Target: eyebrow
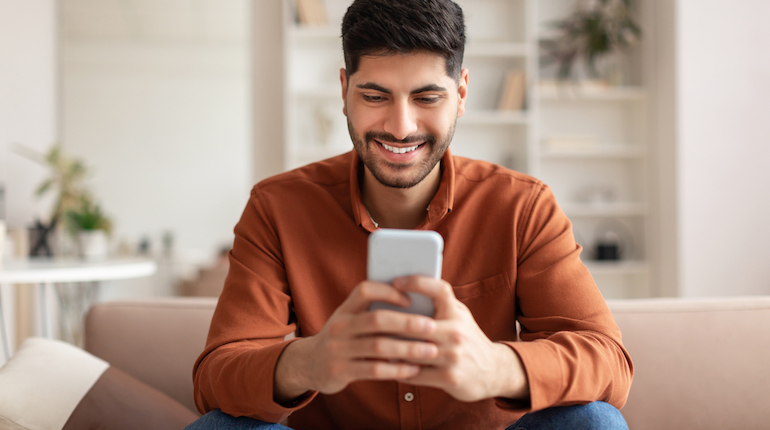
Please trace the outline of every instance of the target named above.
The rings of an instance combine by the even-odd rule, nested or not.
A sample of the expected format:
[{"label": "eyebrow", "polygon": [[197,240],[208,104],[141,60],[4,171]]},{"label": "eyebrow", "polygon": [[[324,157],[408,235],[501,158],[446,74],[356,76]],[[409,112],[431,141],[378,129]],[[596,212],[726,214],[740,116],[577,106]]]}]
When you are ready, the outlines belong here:
[{"label": "eyebrow", "polygon": [[[446,92],[447,89],[438,85],[434,84],[429,84],[411,91],[410,94],[417,94],[425,92]],[[357,88],[362,89],[368,89],[378,91],[387,94],[392,94],[392,91],[378,84],[371,82],[356,85]]]}]

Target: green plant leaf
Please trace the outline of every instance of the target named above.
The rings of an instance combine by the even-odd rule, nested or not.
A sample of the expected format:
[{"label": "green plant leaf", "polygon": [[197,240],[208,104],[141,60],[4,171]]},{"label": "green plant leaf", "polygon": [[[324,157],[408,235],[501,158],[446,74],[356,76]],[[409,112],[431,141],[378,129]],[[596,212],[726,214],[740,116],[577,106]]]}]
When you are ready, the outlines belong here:
[{"label": "green plant leaf", "polygon": [[54,183],[53,179],[48,179],[39,185],[35,192],[35,194],[39,197],[43,195],[52,187]]}]

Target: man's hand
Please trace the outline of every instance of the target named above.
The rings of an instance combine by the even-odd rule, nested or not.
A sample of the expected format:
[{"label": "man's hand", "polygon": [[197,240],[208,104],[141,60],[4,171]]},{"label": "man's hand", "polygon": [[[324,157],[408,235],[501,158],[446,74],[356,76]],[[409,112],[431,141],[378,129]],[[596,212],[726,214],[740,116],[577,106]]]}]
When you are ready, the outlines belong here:
[{"label": "man's hand", "polygon": [[[331,394],[339,392],[352,382],[359,380],[396,380],[415,385],[440,388],[459,400],[469,402],[493,397],[526,398],[529,394],[528,383],[520,359],[508,346],[490,341],[479,327],[468,308],[455,297],[451,286],[444,281],[423,277],[408,277],[395,280],[394,286],[366,281],[358,285],[343,304],[337,309],[318,334],[298,340],[287,347],[277,363],[275,377],[275,400],[280,403],[288,403],[310,390]],[[423,293],[433,300],[436,312],[433,318],[387,310],[367,311],[372,301],[383,301],[404,307],[410,306],[406,292]]]},{"label": "man's hand", "polygon": [[437,346],[438,354],[433,358],[420,361],[422,365],[419,373],[409,378],[403,378],[402,382],[423,386],[429,386],[442,389],[459,400],[469,402],[496,397],[519,399],[527,398],[529,394],[528,382],[521,362],[517,354],[508,346],[490,341],[478,325],[467,307],[455,297],[452,288],[447,282],[424,277],[410,277],[394,280],[394,287],[401,291],[422,293],[433,299],[436,311],[434,317],[438,327],[425,339]]},{"label": "man's hand", "polygon": [[320,332],[315,335],[297,340],[285,349],[276,366],[275,377],[275,401],[286,404],[310,390],[331,394],[339,392],[352,382],[359,380],[402,380],[416,376],[421,370],[418,363],[438,358],[438,349],[435,344],[412,339],[426,339],[436,332],[436,321],[428,317],[387,310],[367,311],[372,301],[382,301],[405,307],[409,306],[409,296],[389,285],[366,281],[358,285],[346,300],[332,315]]}]

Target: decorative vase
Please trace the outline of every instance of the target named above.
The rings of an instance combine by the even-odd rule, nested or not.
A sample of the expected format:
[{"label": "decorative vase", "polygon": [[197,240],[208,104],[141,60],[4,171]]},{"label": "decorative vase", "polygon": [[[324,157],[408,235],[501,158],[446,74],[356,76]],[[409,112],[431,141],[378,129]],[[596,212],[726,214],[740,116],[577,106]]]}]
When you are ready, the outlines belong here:
[{"label": "decorative vase", "polygon": [[108,238],[106,232],[103,230],[83,230],[78,233],[78,241],[80,252],[80,256],[87,260],[99,260],[106,259],[108,252]]}]

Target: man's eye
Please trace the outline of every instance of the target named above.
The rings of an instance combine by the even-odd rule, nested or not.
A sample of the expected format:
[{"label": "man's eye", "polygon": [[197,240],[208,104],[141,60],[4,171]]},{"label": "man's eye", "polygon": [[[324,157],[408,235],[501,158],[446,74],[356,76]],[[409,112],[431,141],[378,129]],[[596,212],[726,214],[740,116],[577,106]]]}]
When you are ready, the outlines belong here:
[{"label": "man's eye", "polygon": [[384,97],[380,96],[370,95],[363,95],[364,100],[368,102],[379,102],[384,100]]},{"label": "man's eye", "polygon": [[429,104],[435,103],[439,101],[440,99],[440,97],[421,97],[417,99],[417,100],[422,103]]}]

